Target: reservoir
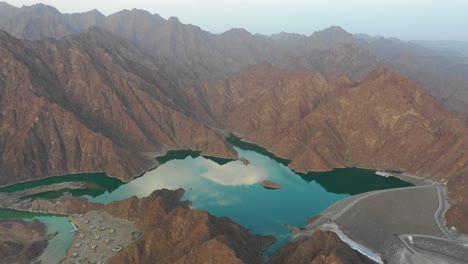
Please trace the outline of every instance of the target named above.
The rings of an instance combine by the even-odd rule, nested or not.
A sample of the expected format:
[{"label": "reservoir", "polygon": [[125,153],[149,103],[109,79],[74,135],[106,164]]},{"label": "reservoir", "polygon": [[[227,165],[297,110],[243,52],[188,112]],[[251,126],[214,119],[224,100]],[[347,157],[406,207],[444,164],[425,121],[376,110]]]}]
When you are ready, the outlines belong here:
[{"label": "reservoir", "polygon": [[[43,180],[42,184],[52,184],[48,181],[88,181],[91,189],[69,191],[75,196],[86,197],[93,202],[106,203],[127,198],[132,196],[145,197],[157,189],[171,189],[184,188],[186,193],[183,199],[192,201],[192,208],[206,210],[215,216],[226,216],[247,228],[254,234],[273,235],[278,241],[268,249],[267,256],[290,240],[290,233],[285,224],[293,225],[301,227],[306,225],[306,220],[316,215],[334,203],[351,195],[374,190],[411,186],[412,185],[393,177],[386,178],[375,175],[373,170],[368,170],[355,168],[337,169],[330,172],[299,174],[292,171],[287,167],[287,161],[275,158],[260,148],[253,145],[235,144],[239,157],[249,160],[248,166],[240,161],[217,160],[201,156],[195,151],[171,151],[161,161],[162,165],[127,184],[101,174],[74,175]],[[282,185],[283,189],[273,190],[264,188],[260,183],[264,180],[269,180]],[[38,182],[1,188],[0,191],[10,191],[28,188]],[[60,196],[63,192],[51,192],[37,195],[31,198],[42,197],[52,198]],[[60,231],[69,233],[71,227],[66,217],[67,225]],[[0,211],[0,218],[4,218],[4,212]]]}]

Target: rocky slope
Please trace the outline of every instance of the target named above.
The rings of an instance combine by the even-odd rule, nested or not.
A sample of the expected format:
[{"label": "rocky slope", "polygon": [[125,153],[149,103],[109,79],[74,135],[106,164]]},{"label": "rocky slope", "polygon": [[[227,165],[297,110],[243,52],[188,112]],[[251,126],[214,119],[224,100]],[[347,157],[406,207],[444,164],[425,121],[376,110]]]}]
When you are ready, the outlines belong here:
[{"label": "rocky slope", "polygon": [[416,83],[383,68],[373,71],[364,81],[357,83],[346,77],[306,72],[290,72],[265,64],[245,70],[224,81],[178,81],[178,70],[164,59],[149,56],[126,41],[98,28],[93,28],[82,34],[61,39],[31,42],[17,39],[4,32],[0,33],[0,116],[1,184],[8,184],[50,176],[81,172],[100,171],[127,181],[155,165],[154,156],[168,149],[186,149],[199,150],[205,155],[226,158],[236,158],[235,150],[217,134],[217,128],[234,132],[249,141],[265,147],[279,157],[291,160],[290,167],[299,172],[330,170],[334,168],[352,166],[385,169],[394,169],[449,182],[449,196],[454,203],[466,203],[467,199],[464,189],[468,167],[467,144],[467,129],[463,122],[444,110],[439,103]]},{"label": "rocky slope", "polygon": [[442,52],[394,39],[386,39],[366,36],[362,34],[355,37],[338,27],[331,27],[325,30],[316,32],[310,36],[282,33],[269,36],[254,35],[242,29],[233,29],[219,35],[209,33],[195,26],[182,24],[177,18],[163,19],[159,15],[140,10],[123,10],[107,17],[95,10],[85,13],[71,14],[62,14],[53,7],[40,4],[18,8],[2,3],[0,7],[0,28],[19,38],[35,40],[51,37],[56,38],[78,33],[90,26],[99,26],[127,39],[157,57],[164,57],[184,79],[222,79],[246,67],[266,62],[285,69],[315,71],[325,74],[345,75],[356,81],[361,81],[378,65],[384,65],[394,71],[420,82],[431,94],[436,96],[450,111],[468,113],[468,93],[465,88],[468,84],[468,69],[461,60],[462,56],[453,52]]},{"label": "rocky slope", "polygon": [[88,32],[58,41],[52,40],[33,42],[19,40],[4,32],[0,32],[0,147],[2,158],[0,162],[0,185],[8,184],[50,176],[81,172],[100,171],[127,181],[155,165],[154,153],[161,153],[168,149],[187,149],[200,150],[206,155],[233,158],[236,154],[217,134],[194,118],[176,89],[177,84],[169,79],[166,69],[159,65],[160,61],[142,53],[125,41],[97,28],[92,28]]},{"label": "rocky slope", "polygon": [[270,256],[268,263],[274,264],[276,263],[289,264],[332,264],[359,263],[364,264],[373,262],[358,252],[352,249],[346,244],[340,240],[336,234],[330,232],[316,231],[312,236],[298,241],[289,243]]},{"label": "rocky slope", "polygon": [[291,160],[289,167],[300,172],[329,170],[339,167],[360,167],[386,169],[396,169],[420,176],[448,182],[450,199],[457,203],[465,203],[468,195],[464,191],[468,169],[468,130],[462,121],[443,109],[436,99],[429,95],[416,83],[384,68],[376,69],[363,81],[356,84],[346,77],[326,76],[314,73],[294,73],[280,70],[269,65],[261,65],[242,72],[225,81],[219,82],[205,82],[201,87],[193,88],[203,92],[203,98],[208,99],[209,111],[227,129],[243,137],[247,141],[255,143],[265,147],[274,154],[282,158]]},{"label": "rocky slope", "polygon": [[[242,72],[225,81],[219,82],[205,82],[200,89],[210,105],[209,112],[228,129],[244,137],[246,141],[256,143],[267,148],[279,157],[291,160],[290,167],[297,171],[305,172],[311,170],[317,171],[349,166],[389,168],[397,169],[423,176],[428,176],[438,180],[448,179],[467,170],[468,157],[464,152],[467,146],[467,128],[460,120],[444,110],[436,100],[425,92],[419,85],[384,68],[380,68],[371,73],[363,82],[357,84],[343,76],[325,76],[320,74],[289,72],[267,65],[260,65]],[[430,163],[436,159],[438,164]],[[422,151],[426,155],[419,155]]]},{"label": "rocky slope", "polygon": [[188,208],[188,201],[179,201],[185,192],[181,189],[175,191],[161,190],[153,192],[150,196],[140,199],[134,197],[121,201],[113,202],[107,205],[95,204],[82,200],[75,199],[59,202],[54,202],[43,200],[34,200],[32,211],[49,212],[66,214],[79,213],[85,213],[91,210],[104,210],[116,217],[133,221],[138,229],[143,231],[143,235],[132,244],[107,261],[111,263],[150,263],[156,261],[160,263],[264,263],[262,254],[268,245],[274,242],[274,237],[253,236],[244,228],[225,217],[215,217],[204,211],[192,210]]},{"label": "rocky slope", "polygon": [[22,220],[2,220],[0,223],[0,257],[2,263],[30,263],[35,259],[40,256],[48,244],[48,241],[51,237],[47,233],[47,226],[43,223],[37,220],[34,220],[30,222],[26,222]]}]

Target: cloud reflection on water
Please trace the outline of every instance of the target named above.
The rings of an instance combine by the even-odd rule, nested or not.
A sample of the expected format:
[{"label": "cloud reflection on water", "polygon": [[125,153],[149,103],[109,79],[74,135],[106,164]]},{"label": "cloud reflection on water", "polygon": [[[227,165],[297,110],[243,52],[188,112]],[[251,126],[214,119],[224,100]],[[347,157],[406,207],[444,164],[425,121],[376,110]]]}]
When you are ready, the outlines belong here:
[{"label": "cloud reflection on water", "polygon": [[267,174],[264,168],[257,166],[251,164],[247,166],[239,161],[231,162],[224,165],[220,165],[213,162],[207,162],[207,160],[199,159],[197,162],[197,166],[202,167],[204,172],[200,174],[201,176],[214,182],[221,185],[229,186],[252,185],[258,183],[263,180],[267,178]]},{"label": "cloud reflection on water", "polygon": [[[251,164],[246,167],[241,161],[235,161],[220,165],[210,160],[201,157],[195,158],[188,157],[183,160],[173,160],[162,165],[156,169],[146,173],[141,177],[127,184],[124,188],[129,188],[131,192],[140,197],[148,196],[152,191],[159,189],[172,189],[183,188],[189,191],[192,189],[197,189],[197,197],[206,196],[211,196],[217,194],[216,185],[229,186],[241,186],[257,184],[268,177],[267,171],[262,165],[255,165]],[[213,197],[212,201],[216,201],[218,205],[225,205],[233,203],[232,199],[222,199],[223,193],[220,193],[217,197]],[[192,199],[197,200],[193,196]]]}]

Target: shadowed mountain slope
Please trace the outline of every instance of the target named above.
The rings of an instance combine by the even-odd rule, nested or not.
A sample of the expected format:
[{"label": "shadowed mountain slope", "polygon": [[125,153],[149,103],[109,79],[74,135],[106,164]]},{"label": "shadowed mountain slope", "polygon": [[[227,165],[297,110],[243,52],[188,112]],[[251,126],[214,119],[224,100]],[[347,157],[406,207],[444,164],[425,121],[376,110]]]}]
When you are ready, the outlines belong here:
[{"label": "shadowed mountain slope", "polygon": [[88,32],[58,41],[50,40],[39,42],[21,41],[3,32],[0,33],[0,101],[0,146],[2,158],[0,162],[1,184],[8,184],[55,175],[98,171],[127,180],[142,173],[155,165],[154,155],[169,149],[188,149],[201,150],[203,154],[231,158],[235,157],[235,151],[210,129],[189,116],[183,100],[174,101],[178,96],[175,83],[167,79],[157,61],[135,49],[125,41],[97,28],[92,28]]},{"label": "shadowed mountain slope", "polygon": [[[291,160],[289,167],[300,172],[329,170],[340,167],[358,167],[388,169],[394,169],[437,180],[447,181],[454,186],[462,182],[468,170],[468,130],[463,122],[445,110],[435,98],[427,94],[417,83],[383,68],[376,69],[363,81],[357,84],[344,76],[326,76],[315,73],[288,72],[268,65],[259,65],[237,74],[225,81],[208,81],[193,90],[202,90],[203,98],[208,100],[209,112],[219,121],[220,125],[242,137],[247,141],[261,145],[280,158]],[[456,188],[452,188],[450,194],[451,199],[457,202],[466,201],[466,193]]]},{"label": "shadowed mountain slope", "polygon": [[137,46],[160,58],[165,58],[184,79],[223,79],[246,67],[267,62],[284,69],[303,71],[315,71],[325,74],[345,75],[356,81],[361,81],[374,69],[379,65],[383,65],[422,84],[424,88],[439,99],[448,110],[455,112],[468,113],[468,70],[465,56],[454,52],[444,52],[393,39],[386,39],[358,34],[354,36],[336,26],[315,33],[308,37],[296,34],[281,33],[270,36],[253,35],[242,29],[233,29],[221,34],[212,34],[196,26],[182,24],[177,18],[163,19],[159,15],[136,9],[121,11],[107,17],[95,10],[84,13],[70,14],[62,14],[53,7],[40,4],[18,8],[2,3],[0,7],[0,28],[19,38],[34,40],[48,38],[57,38],[78,33],[93,25],[101,27],[129,40]]}]

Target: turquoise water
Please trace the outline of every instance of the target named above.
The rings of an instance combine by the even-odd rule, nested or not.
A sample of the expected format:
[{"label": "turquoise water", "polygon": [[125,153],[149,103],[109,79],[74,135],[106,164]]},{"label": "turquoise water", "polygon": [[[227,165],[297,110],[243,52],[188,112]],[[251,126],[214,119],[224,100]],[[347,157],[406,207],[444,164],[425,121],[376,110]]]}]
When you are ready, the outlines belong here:
[{"label": "turquoise water", "polygon": [[73,233],[68,232],[73,229],[68,219],[68,217],[55,215],[45,214],[40,214],[34,213],[0,209],[0,220],[11,219],[22,219],[26,221],[32,221],[34,218],[46,224],[48,228],[48,234],[52,234],[58,232],[56,236],[51,239],[41,258],[43,262],[41,263],[59,263],[60,261],[65,255],[68,248],[71,244],[73,239]]},{"label": "turquoise water", "polygon": [[[273,235],[279,240],[267,251],[268,255],[290,240],[290,233],[284,224],[299,226],[306,226],[306,219],[316,215],[334,203],[351,195],[374,190],[411,186],[412,185],[393,177],[387,178],[374,175],[374,171],[355,168],[337,169],[330,172],[301,174],[293,172],[286,166],[289,161],[275,157],[265,149],[242,141],[234,137],[229,137],[230,142],[236,145],[239,156],[251,161],[247,167],[240,161],[219,160],[208,157],[201,157],[200,153],[186,150],[169,152],[165,157],[157,158],[163,165],[126,184],[102,174],[75,175],[48,179],[2,188],[0,191],[12,191],[69,180],[89,182],[90,189],[73,191],[72,195],[86,197],[93,202],[106,203],[127,198],[132,196],[145,197],[155,190],[164,188],[169,189],[185,188],[186,192],[184,199],[192,200],[192,208],[206,210],[217,216],[226,216],[246,227],[254,234]],[[68,219],[62,223],[62,219],[50,218],[42,218],[53,227],[69,235]],[[284,188],[277,190],[264,189],[261,185],[262,180],[269,180],[281,184]],[[34,197],[59,197],[63,191],[39,194]],[[0,210],[0,217],[4,214]]]},{"label": "turquoise water", "polygon": [[[183,188],[187,190],[184,199],[192,200],[192,208],[206,210],[217,216],[227,216],[233,220],[250,229],[253,234],[274,235],[279,241],[268,250],[268,254],[290,240],[290,232],[284,225],[285,223],[298,226],[304,226],[306,219],[316,215],[334,203],[353,194],[374,190],[408,186],[411,185],[396,178],[387,178],[376,176],[373,171],[354,168],[338,169],[331,172],[319,173],[310,173],[306,175],[296,174],[284,165],[269,157],[250,150],[237,149],[239,156],[250,161],[248,167],[239,161],[234,161],[221,165],[203,157],[190,155],[167,161],[156,169],[129,183],[122,185],[112,192],[108,192],[96,197],[87,197],[93,202],[106,203],[127,198],[133,195],[140,197],[148,196],[153,190],[164,188],[170,189]],[[260,183],[267,179],[283,185],[285,187],[276,191],[263,188]],[[178,155],[182,153],[171,153],[171,155]]]}]

